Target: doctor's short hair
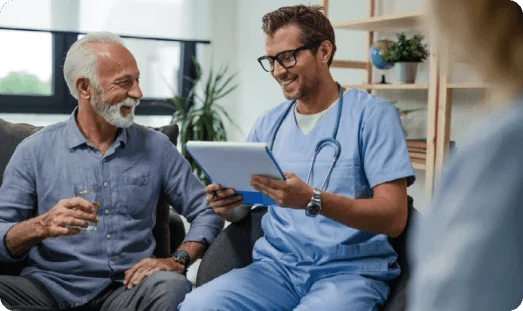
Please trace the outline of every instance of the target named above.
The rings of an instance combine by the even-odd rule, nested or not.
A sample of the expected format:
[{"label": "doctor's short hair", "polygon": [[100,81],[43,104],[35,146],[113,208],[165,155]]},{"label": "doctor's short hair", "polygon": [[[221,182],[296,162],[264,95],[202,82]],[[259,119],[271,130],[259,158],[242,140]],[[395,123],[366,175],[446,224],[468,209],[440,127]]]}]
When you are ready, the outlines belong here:
[{"label": "doctor's short hair", "polygon": [[[326,40],[330,41],[332,45],[332,54],[328,62],[329,67],[331,64],[336,50],[335,35],[334,30],[329,20],[322,12],[323,8],[320,6],[313,6],[298,5],[294,6],[282,7],[272,12],[265,14],[262,19],[262,29],[266,35],[271,36],[281,28],[290,25],[296,25],[301,29],[300,42],[306,44],[316,41],[322,42]],[[318,46],[310,50],[315,54],[318,50]]]},{"label": "doctor's short hair", "polygon": [[471,65],[481,75],[483,80],[492,83],[496,92],[500,92],[502,96],[509,95],[519,92],[523,87],[523,14],[521,8],[516,2],[509,0],[431,0],[429,4],[430,20],[429,26],[438,30],[438,38],[464,57],[466,62]]},{"label": "doctor's short hair", "polygon": [[76,82],[78,78],[83,77],[87,78],[96,90],[100,89],[98,78],[98,53],[89,45],[92,43],[98,43],[117,44],[124,45],[121,37],[115,34],[107,32],[102,32],[98,33],[92,33],[84,36],[73,44],[67,53],[64,65],[64,76],[70,92],[75,99],[78,99],[78,95],[76,89]]}]

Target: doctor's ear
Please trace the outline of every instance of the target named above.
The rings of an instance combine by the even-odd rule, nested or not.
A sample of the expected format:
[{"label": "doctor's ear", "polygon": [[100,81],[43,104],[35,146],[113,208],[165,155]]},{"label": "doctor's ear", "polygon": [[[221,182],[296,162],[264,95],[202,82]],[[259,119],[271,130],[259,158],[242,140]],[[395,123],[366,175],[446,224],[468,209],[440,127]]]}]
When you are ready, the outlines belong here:
[{"label": "doctor's ear", "polygon": [[331,41],[325,40],[320,45],[318,49],[318,55],[320,58],[322,63],[323,63],[327,64],[332,54],[333,48]]}]

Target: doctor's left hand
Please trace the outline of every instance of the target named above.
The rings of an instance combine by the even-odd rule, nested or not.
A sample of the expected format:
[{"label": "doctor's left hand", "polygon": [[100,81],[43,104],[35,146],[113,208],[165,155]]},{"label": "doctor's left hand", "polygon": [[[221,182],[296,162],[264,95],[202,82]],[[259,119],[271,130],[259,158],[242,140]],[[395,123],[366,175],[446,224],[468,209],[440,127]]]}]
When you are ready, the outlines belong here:
[{"label": "doctor's left hand", "polygon": [[284,172],[285,180],[278,180],[264,177],[257,175],[252,175],[250,183],[252,187],[266,195],[275,201],[279,206],[297,209],[305,209],[307,205],[310,201],[314,190],[306,183],[294,174],[289,172]]}]

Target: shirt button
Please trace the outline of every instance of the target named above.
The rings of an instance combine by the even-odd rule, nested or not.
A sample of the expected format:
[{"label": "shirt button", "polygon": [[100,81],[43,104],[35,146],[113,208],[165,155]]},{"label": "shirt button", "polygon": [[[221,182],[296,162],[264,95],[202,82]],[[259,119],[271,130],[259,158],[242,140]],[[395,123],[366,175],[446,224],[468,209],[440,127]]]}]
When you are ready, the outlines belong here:
[{"label": "shirt button", "polygon": [[114,262],[112,261],[109,262],[110,265],[114,265]]},{"label": "shirt button", "polygon": [[80,304],[81,303],[76,303],[75,306],[79,306]]},{"label": "shirt button", "polygon": [[87,301],[87,299],[83,299],[83,302],[86,303]]},{"label": "shirt button", "polygon": [[107,216],[110,212],[107,208],[104,212]]},{"label": "shirt button", "polygon": [[109,184],[106,182],[104,182],[103,185],[104,187],[108,187]]},{"label": "shirt button", "polygon": [[111,235],[109,234],[107,234],[106,237],[107,239],[111,239]]}]

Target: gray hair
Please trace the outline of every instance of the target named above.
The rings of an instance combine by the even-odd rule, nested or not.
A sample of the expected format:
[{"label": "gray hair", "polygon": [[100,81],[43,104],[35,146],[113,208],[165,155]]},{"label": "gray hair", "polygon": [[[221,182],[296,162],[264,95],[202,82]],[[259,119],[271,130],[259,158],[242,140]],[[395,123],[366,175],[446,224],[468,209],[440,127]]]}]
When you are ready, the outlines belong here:
[{"label": "gray hair", "polygon": [[98,69],[97,65],[98,61],[98,54],[88,45],[91,43],[110,43],[124,45],[122,39],[117,35],[107,32],[103,32],[99,33],[94,33],[86,35],[72,45],[67,53],[64,65],[64,76],[70,92],[75,99],[78,99],[78,94],[76,90],[76,82],[79,77],[86,77],[95,88],[99,88],[98,75]]}]

